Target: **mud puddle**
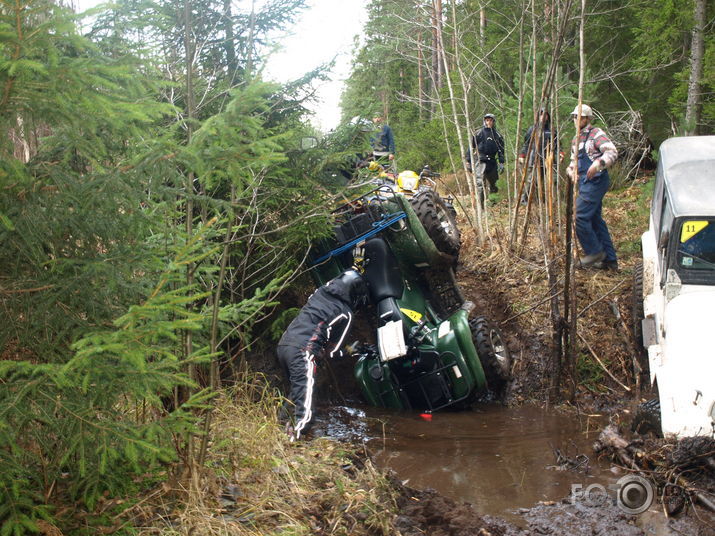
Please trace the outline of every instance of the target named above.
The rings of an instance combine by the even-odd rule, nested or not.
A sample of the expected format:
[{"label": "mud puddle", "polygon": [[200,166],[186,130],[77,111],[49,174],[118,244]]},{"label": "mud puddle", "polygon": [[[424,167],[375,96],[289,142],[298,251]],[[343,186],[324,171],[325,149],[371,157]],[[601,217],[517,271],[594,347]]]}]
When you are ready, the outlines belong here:
[{"label": "mud puddle", "polygon": [[593,458],[591,446],[598,433],[599,423],[593,419],[579,421],[576,417],[550,412],[531,406],[509,408],[499,405],[481,405],[469,411],[437,413],[425,418],[414,412],[397,412],[375,408],[333,407],[319,420],[320,433],[337,439],[364,442],[380,466],[391,469],[411,487],[432,488],[453,500],[471,502],[480,513],[517,519],[516,509],[534,506],[539,501],[559,500],[570,495],[572,484],[580,484],[585,488],[594,483],[606,485],[616,477],[609,471],[610,465]]},{"label": "mud puddle", "polygon": [[489,405],[462,412],[434,414],[429,422],[413,414],[368,414],[379,422],[384,431],[371,429],[375,438],[368,442],[379,464],[392,469],[412,487],[429,487],[455,500],[473,503],[479,513],[500,516],[515,521],[518,516],[516,509],[530,507],[540,501],[558,500],[570,495],[572,484],[580,484],[585,488],[595,482],[605,484],[614,477],[609,471],[610,466],[590,457],[591,445],[597,434],[596,422],[590,423],[592,433],[583,433],[584,426],[574,417],[550,413],[536,407],[506,408],[502,406]]},{"label": "mud puddle", "polygon": [[664,535],[688,533],[712,534],[695,529],[686,521],[676,529],[654,503],[648,511],[638,516],[628,516],[612,503],[592,507],[587,504],[569,504],[573,485],[586,489],[593,485],[610,489],[624,473],[613,472],[610,462],[598,460],[593,453],[592,444],[604,423],[603,419],[560,414],[532,406],[509,408],[499,405],[480,405],[469,411],[437,413],[428,420],[413,412],[397,412],[369,407],[334,407],[321,413],[316,432],[341,440],[365,443],[378,465],[394,470],[398,477],[412,488],[429,488],[454,501],[471,503],[478,514],[502,518],[531,533],[572,534],[590,534],[606,528],[604,533]]}]

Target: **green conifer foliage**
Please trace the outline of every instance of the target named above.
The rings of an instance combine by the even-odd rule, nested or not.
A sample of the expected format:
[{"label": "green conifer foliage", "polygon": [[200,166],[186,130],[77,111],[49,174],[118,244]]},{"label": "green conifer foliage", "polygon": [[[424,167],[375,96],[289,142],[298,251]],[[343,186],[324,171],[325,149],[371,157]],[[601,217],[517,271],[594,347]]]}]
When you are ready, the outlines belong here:
[{"label": "green conifer foliage", "polygon": [[168,397],[176,386],[194,387],[182,371],[188,360],[198,364],[211,358],[205,347],[184,358],[178,341],[182,332],[205,328],[206,320],[202,314],[189,311],[184,305],[199,298],[193,289],[182,286],[183,268],[187,262],[199,262],[208,255],[201,232],[174,253],[146,300],[132,307],[110,326],[89,332],[72,345],[73,354],[66,364],[43,364],[30,360],[0,360],[0,422],[4,423],[0,430],[0,522],[2,533],[34,531],[34,521],[41,518],[49,519],[51,503],[66,501],[75,502],[91,511],[103,493],[122,494],[136,487],[131,476],[156,471],[158,461],[167,462],[175,458],[174,441],[188,433],[197,433],[193,409],[205,406],[208,394],[200,391],[179,408],[168,414],[162,409],[162,397]]},{"label": "green conifer foliage", "polygon": [[[290,167],[286,153],[298,144],[300,131],[286,130],[283,124],[271,125],[276,106],[275,99],[276,86],[257,82],[232,92],[232,98],[224,112],[206,120],[193,137],[185,152],[187,165],[191,164],[206,196],[199,203],[209,203],[210,209],[228,223],[224,240],[227,269],[222,283],[225,306],[221,315],[221,341],[232,336],[243,349],[253,340],[251,327],[266,315],[286,279],[293,276],[301,257],[305,256],[312,240],[327,230],[325,201],[331,196],[327,191],[316,190],[319,181],[299,168]],[[222,259],[216,258],[213,264],[220,265]],[[230,204],[220,204],[218,200],[227,200]]]},{"label": "green conifer foliage", "polygon": [[[266,39],[266,32],[289,21],[303,1],[279,0],[265,4],[276,17],[254,15],[250,40],[245,14],[231,14],[236,44],[231,62],[222,22],[226,3],[188,3],[195,16],[192,22],[200,52],[192,73],[198,114],[187,114],[183,38],[176,3],[119,2],[127,11],[111,11],[93,31],[94,44],[78,34],[71,13],[45,0],[0,1],[0,129],[12,135],[0,137],[0,301],[5,322],[0,323],[0,535],[37,532],[39,520],[49,520],[68,533],[75,527],[62,505],[71,504],[91,517],[102,496],[135,495],[145,478],[182,461],[179,456],[210,435],[210,411],[217,361],[236,358],[226,354],[229,341],[240,351],[255,343],[255,327],[270,313],[280,291],[295,278],[312,240],[328,229],[325,218],[332,195],[312,173],[298,143],[303,134],[300,88],[248,83],[249,50],[255,53]],[[189,372],[208,368],[210,362],[211,382]],[[186,136],[189,115],[193,136]]]}]

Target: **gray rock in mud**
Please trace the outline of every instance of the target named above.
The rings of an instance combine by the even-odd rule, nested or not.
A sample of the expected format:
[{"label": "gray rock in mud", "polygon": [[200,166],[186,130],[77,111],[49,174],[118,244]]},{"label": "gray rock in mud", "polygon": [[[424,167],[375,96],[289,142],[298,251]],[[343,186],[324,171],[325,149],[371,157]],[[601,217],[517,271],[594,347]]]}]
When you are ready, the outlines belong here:
[{"label": "gray rock in mud", "polygon": [[567,534],[571,536],[594,536],[599,535],[644,536],[648,533],[635,525],[635,517],[624,513],[614,505],[590,506],[580,503],[573,504],[563,503],[557,503],[552,505],[542,504],[528,510],[524,517],[528,523],[528,530],[534,534]]}]

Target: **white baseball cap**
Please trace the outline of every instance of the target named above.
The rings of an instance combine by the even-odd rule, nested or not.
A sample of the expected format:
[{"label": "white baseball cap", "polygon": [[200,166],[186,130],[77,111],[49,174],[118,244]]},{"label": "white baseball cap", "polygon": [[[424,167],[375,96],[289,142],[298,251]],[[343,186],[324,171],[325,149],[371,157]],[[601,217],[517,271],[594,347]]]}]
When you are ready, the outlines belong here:
[{"label": "white baseball cap", "polygon": [[[582,104],[581,107],[581,116],[584,117],[593,117],[593,112],[590,106],[586,105],[587,104]],[[570,114],[573,116],[578,116],[579,106],[577,105],[574,109],[574,111]]]}]

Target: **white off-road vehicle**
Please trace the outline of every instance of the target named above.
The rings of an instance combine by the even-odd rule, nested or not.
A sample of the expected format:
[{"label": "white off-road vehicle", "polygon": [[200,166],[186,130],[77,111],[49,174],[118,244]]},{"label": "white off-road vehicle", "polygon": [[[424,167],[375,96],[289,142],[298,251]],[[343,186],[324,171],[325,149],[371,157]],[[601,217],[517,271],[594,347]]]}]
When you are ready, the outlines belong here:
[{"label": "white off-road vehicle", "polygon": [[634,428],[679,436],[715,435],[715,136],[672,137],[661,144],[648,230],[641,237],[643,264],[636,268],[634,276],[634,331],[647,351],[650,377],[659,398],[641,405],[635,415]]}]

